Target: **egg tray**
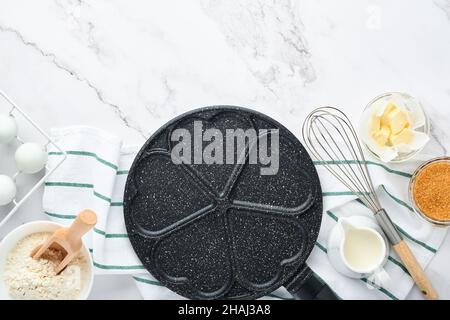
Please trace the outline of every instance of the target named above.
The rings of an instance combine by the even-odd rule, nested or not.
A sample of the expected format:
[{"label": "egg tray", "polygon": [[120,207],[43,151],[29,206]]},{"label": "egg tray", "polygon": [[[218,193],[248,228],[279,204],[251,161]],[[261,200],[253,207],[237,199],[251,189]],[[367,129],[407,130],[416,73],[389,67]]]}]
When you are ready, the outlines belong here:
[{"label": "egg tray", "polygon": [[[45,141],[43,146],[53,145],[62,155],[59,160],[51,169],[47,163],[45,167],[46,171],[45,175],[35,183],[30,186],[30,187],[19,200],[17,195],[9,205],[0,206],[0,228],[12,217],[33,193],[37,191],[40,186],[43,185],[46,180],[65,160],[67,156],[64,150],[57,145],[36,122],[35,122],[12,100],[0,89],[0,102],[5,101],[8,107],[5,113],[15,118],[20,128],[20,124],[17,120],[20,118],[29,123],[32,129],[36,131],[36,134],[41,136]],[[18,171],[12,174],[2,172],[3,169],[0,168],[0,174],[8,175],[16,182],[17,178],[25,173]],[[25,139],[20,138],[20,129],[18,134],[15,139],[21,144],[23,144]],[[1,114],[5,110],[0,110]]]}]

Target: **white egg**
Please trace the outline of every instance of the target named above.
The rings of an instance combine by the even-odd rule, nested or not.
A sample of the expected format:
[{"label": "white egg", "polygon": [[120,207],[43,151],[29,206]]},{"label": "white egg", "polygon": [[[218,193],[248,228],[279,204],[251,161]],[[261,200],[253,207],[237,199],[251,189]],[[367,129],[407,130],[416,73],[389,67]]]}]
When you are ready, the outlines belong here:
[{"label": "white egg", "polygon": [[17,169],[24,173],[28,174],[32,174],[41,171],[45,167],[47,160],[47,154],[43,147],[36,143],[23,143],[16,151],[15,156],[15,160]]},{"label": "white egg", "polygon": [[0,143],[6,144],[12,141],[17,135],[17,125],[15,120],[13,116],[0,114]]},{"label": "white egg", "polygon": [[13,180],[8,176],[4,175],[0,175],[0,206],[6,205],[13,201],[16,195],[16,186]]}]

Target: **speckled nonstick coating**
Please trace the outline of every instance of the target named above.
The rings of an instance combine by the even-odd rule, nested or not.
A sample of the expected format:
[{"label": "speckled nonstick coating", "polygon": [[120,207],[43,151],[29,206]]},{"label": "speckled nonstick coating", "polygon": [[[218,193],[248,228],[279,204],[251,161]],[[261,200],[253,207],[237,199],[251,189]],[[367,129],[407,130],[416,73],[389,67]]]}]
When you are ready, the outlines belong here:
[{"label": "speckled nonstick coating", "polygon": [[[130,170],[124,195],[124,212],[127,229],[133,248],[148,271],[164,285],[180,295],[193,299],[229,299],[258,298],[284,285],[307,267],[305,262],[313,247],[319,232],[322,214],[322,200],[320,182],[314,166],[307,152],[295,136],[281,124],[262,114],[245,108],[225,106],[214,106],[191,111],[172,120],[157,131],[146,143],[137,156]],[[171,144],[169,136],[174,129],[184,128],[192,132],[194,120],[202,120],[205,129],[211,127],[221,130],[225,138],[225,129],[279,129],[280,163],[278,174],[265,176],[260,175],[260,164],[228,165],[184,165],[175,165],[170,158]]]}]

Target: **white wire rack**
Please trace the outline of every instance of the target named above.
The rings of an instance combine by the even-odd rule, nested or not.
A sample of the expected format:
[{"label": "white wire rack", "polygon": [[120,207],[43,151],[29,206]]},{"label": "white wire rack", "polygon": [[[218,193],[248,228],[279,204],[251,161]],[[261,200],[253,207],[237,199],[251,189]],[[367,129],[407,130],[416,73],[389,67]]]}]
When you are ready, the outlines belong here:
[{"label": "white wire rack", "polygon": [[[25,195],[20,199],[15,198],[12,202],[13,206],[0,221],[0,228],[15,214],[23,203],[42,185],[43,185],[47,178],[64,162],[67,157],[66,152],[59,147],[27,114],[18,106],[0,89],[0,96],[10,105],[9,111],[9,115],[14,117],[18,114],[31,124],[46,141],[45,146],[52,145],[62,154],[60,161],[55,164],[52,168],[49,168],[48,163],[46,166],[46,173],[37,183],[32,186]],[[14,174],[12,178],[15,182],[17,178],[22,173],[19,171]],[[19,143],[23,143],[23,141],[18,135],[16,138]]]}]

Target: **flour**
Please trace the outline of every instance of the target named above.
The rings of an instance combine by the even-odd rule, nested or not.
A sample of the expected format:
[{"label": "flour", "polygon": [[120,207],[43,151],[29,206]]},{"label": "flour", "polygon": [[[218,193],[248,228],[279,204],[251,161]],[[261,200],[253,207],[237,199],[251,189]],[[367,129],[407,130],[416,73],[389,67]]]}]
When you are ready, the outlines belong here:
[{"label": "flour", "polygon": [[4,281],[9,291],[9,295],[14,299],[45,300],[52,300],[59,299],[66,300],[78,298],[86,282],[89,271],[88,259],[80,253],[59,275],[55,274],[54,269],[61,257],[59,252],[55,251],[51,251],[43,259],[35,260],[29,256],[33,248],[42,243],[52,234],[50,233],[34,233],[19,241],[15,247],[9,254],[6,261],[4,277]]}]

